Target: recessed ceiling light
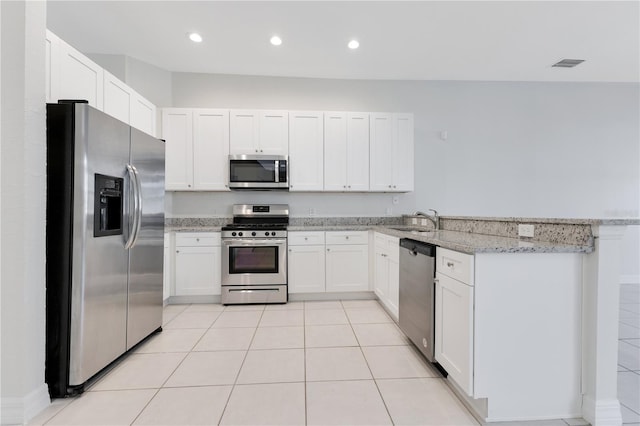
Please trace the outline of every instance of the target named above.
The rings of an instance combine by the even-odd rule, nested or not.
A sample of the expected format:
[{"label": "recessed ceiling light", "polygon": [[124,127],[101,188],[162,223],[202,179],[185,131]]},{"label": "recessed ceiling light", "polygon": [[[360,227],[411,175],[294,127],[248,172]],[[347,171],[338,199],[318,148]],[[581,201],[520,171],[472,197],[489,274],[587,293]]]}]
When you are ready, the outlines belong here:
[{"label": "recessed ceiling light", "polygon": [[558,67],[569,68],[574,67],[584,62],[584,60],[578,59],[564,59],[560,61],[551,66],[554,67]]},{"label": "recessed ceiling light", "polygon": [[348,47],[351,49],[357,49],[359,46],[359,42],[356,40],[351,40],[350,42],[349,40]]},{"label": "recessed ceiling light", "polygon": [[194,42],[199,43],[203,41],[203,39],[201,35],[197,33],[189,33],[188,36],[190,40]]},{"label": "recessed ceiling light", "polygon": [[270,42],[272,45],[277,46],[281,45],[282,43],[282,39],[279,37],[275,35],[271,37]]}]

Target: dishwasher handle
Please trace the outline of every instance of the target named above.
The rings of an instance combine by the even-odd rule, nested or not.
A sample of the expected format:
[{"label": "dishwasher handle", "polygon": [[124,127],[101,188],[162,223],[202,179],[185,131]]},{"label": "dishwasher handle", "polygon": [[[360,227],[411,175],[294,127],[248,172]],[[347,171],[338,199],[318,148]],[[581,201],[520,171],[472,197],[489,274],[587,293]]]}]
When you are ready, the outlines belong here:
[{"label": "dishwasher handle", "polygon": [[435,245],[430,244],[406,238],[400,239],[400,247],[409,250],[411,255],[416,256],[419,254],[425,255],[431,257],[435,257],[436,247]]}]

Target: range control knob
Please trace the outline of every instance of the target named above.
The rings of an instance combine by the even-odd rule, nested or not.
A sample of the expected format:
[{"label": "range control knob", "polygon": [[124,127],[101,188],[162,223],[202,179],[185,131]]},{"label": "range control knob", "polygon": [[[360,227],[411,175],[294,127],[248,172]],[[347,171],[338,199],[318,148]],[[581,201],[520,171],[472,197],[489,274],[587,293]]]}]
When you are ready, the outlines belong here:
[{"label": "range control knob", "polygon": [[238,235],[238,236],[242,237],[243,236],[243,232],[239,232]]},{"label": "range control knob", "polygon": [[271,235],[274,236],[277,234],[275,232],[271,232]]},{"label": "range control knob", "polygon": [[252,232],[251,236],[252,234],[252,236],[256,236],[256,232]]},{"label": "range control knob", "polygon": [[269,236],[269,232],[265,232],[265,236]]},{"label": "range control knob", "polygon": [[232,236],[236,237],[235,236],[238,234],[236,232],[232,232]]}]

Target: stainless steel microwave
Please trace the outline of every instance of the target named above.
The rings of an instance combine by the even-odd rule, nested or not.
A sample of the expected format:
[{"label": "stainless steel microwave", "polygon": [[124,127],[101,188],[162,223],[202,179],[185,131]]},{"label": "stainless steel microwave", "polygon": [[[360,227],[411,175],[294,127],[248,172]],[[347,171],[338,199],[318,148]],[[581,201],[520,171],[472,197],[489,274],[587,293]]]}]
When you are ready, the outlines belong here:
[{"label": "stainless steel microwave", "polygon": [[289,186],[289,177],[288,156],[257,155],[229,155],[229,189],[262,190],[288,190]]}]

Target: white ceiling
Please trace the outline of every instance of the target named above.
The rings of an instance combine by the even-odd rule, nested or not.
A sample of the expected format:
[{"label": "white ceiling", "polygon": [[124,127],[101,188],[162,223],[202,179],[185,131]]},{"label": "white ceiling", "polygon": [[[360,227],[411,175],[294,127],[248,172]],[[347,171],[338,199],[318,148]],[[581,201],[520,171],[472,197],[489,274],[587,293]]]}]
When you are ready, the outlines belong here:
[{"label": "white ceiling", "polygon": [[[640,82],[640,2],[591,1],[500,1],[496,2],[474,1],[294,1],[282,2],[260,1],[66,1],[48,0],[48,28],[84,53],[128,55],[170,71],[254,75],[358,79],[551,81],[587,81]],[[552,64],[564,58],[585,59],[584,63],[572,69],[551,68]],[[197,45],[187,39],[186,34],[192,31],[200,32],[205,40]],[[360,40],[360,49],[352,51],[345,46],[352,37]],[[276,33],[284,40],[280,47],[270,45],[269,38]]]}]

